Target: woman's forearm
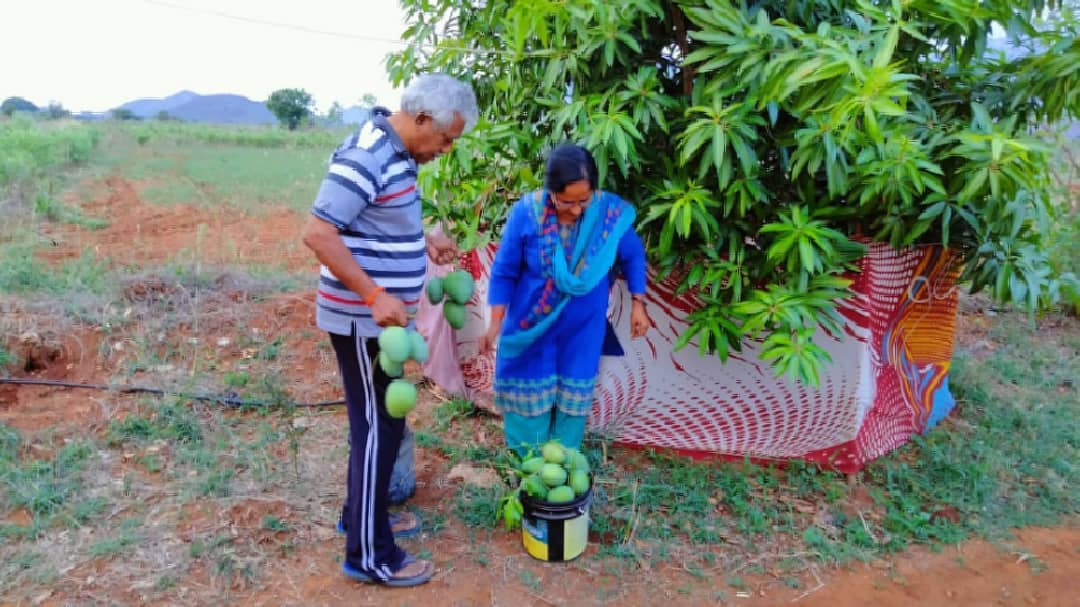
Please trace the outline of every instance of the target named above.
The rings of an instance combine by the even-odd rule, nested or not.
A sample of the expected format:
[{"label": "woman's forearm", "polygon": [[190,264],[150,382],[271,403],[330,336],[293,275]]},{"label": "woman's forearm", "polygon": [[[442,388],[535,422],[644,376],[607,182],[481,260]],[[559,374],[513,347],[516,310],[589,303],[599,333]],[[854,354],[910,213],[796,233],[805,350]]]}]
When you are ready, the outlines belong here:
[{"label": "woman's forearm", "polygon": [[489,327],[489,331],[500,332],[503,320],[504,320],[507,306],[505,305],[495,305],[491,307],[491,319]]}]

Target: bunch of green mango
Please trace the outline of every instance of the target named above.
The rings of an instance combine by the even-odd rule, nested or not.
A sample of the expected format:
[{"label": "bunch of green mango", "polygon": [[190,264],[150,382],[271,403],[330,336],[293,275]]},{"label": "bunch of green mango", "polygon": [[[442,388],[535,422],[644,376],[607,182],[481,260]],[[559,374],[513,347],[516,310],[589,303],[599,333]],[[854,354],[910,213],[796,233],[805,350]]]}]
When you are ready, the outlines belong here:
[{"label": "bunch of green mango", "polygon": [[378,338],[379,349],[378,362],[383,371],[391,378],[396,378],[388,386],[385,400],[388,413],[394,418],[402,418],[415,408],[417,397],[416,387],[410,382],[402,378],[404,371],[404,363],[411,359],[419,363],[425,362],[429,355],[429,349],[422,335],[415,331],[396,326],[384,328]]},{"label": "bunch of green mango", "polygon": [[472,275],[467,271],[459,269],[450,272],[444,277],[434,277],[428,280],[426,287],[426,292],[431,305],[443,304],[443,313],[450,326],[456,330],[460,329],[464,326],[466,317],[465,304],[471,299],[474,292],[474,281]]}]

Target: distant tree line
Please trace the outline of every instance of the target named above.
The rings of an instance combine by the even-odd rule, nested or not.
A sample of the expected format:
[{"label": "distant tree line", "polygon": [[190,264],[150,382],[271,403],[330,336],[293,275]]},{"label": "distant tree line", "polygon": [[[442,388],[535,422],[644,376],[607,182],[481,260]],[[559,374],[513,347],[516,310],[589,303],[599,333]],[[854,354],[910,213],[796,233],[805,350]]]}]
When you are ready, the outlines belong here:
[{"label": "distant tree line", "polygon": [[[294,88],[278,89],[272,93],[266,103],[267,108],[275,115],[281,125],[292,131],[300,127],[320,126],[338,126],[344,124],[346,108],[336,101],[332,103],[330,107],[324,115],[317,115],[314,109],[314,100],[310,93],[303,89]],[[361,98],[359,102],[360,107],[371,108],[377,104],[377,98],[370,93],[366,93]]]},{"label": "distant tree line", "polygon": [[39,115],[49,119],[59,119],[68,117],[72,114],[60,104],[56,102],[51,102],[46,107],[41,108],[24,98],[16,96],[12,96],[4,100],[0,105],[0,113],[9,117],[18,112],[22,112]]}]

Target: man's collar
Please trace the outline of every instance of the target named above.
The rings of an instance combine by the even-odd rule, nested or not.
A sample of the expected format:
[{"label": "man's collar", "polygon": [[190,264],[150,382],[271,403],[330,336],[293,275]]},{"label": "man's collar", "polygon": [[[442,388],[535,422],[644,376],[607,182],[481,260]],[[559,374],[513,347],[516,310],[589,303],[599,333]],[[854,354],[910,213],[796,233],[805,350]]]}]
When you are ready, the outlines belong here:
[{"label": "man's collar", "polygon": [[397,152],[411,155],[408,151],[399,135],[387,119],[391,114],[390,110],[382,106],[376,106],[371,109],[372,114],[371,119],[376,126],[384,130],[390,138],[391,143]]}]

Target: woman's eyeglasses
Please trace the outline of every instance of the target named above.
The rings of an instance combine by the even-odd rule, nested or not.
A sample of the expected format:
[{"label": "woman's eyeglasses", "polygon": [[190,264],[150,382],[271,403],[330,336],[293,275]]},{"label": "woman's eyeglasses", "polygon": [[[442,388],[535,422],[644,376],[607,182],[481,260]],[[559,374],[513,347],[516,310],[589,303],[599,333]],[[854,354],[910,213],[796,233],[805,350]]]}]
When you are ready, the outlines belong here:
[{"label": "woman's eyeglasses", "polygon": [[575,206],[582,210],[584,210],[588,208],[592,201],[592,194],[588,199],[581,201],[564,201],[559,199],[554,193],[550,194],[551,199],[556,207],[564,209],[569,209],[575,207]]}]

